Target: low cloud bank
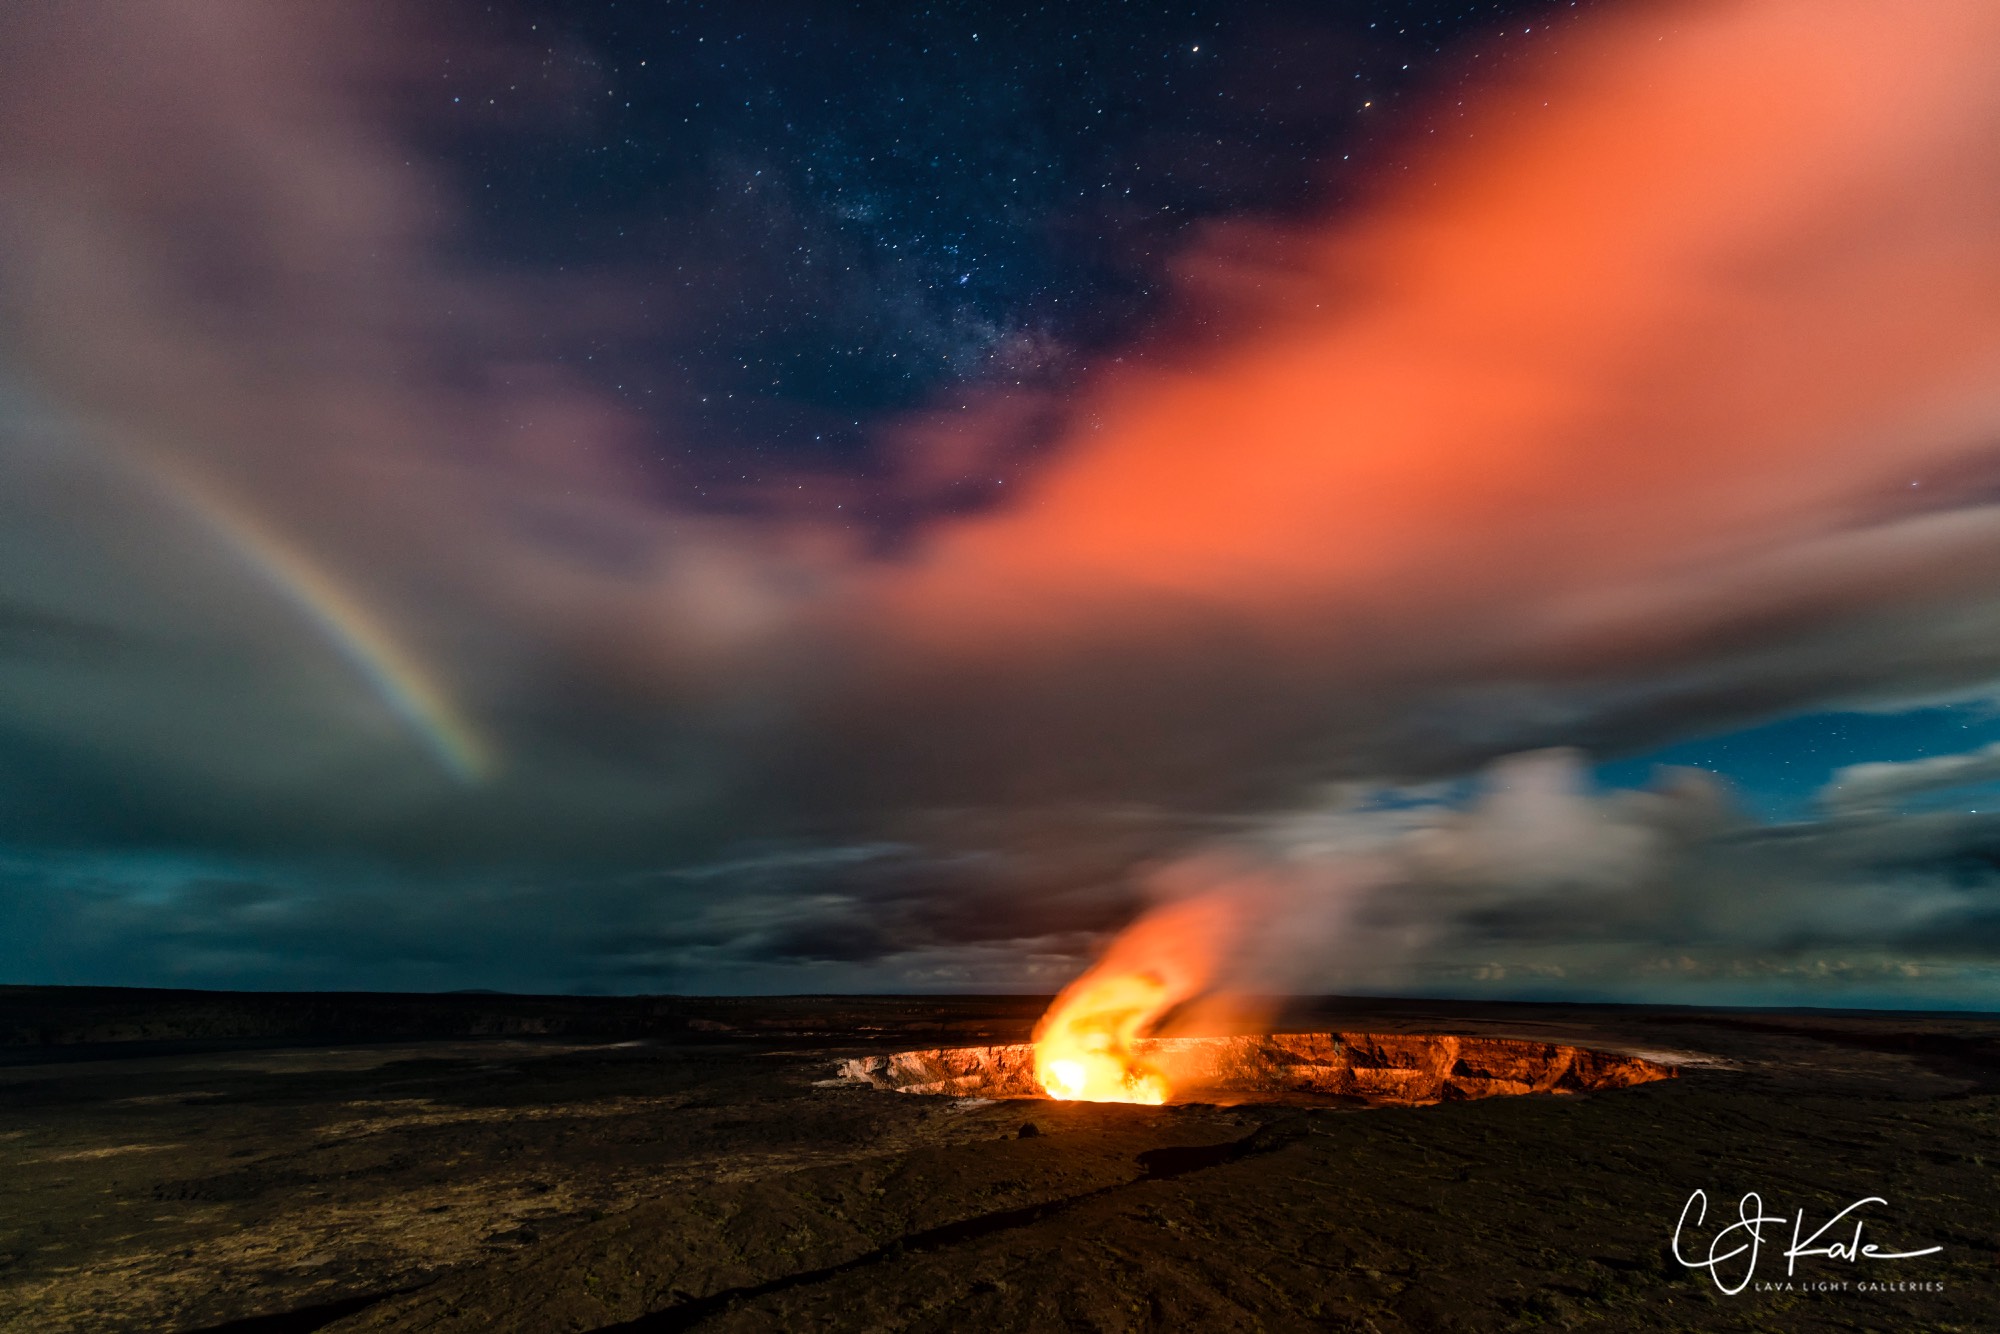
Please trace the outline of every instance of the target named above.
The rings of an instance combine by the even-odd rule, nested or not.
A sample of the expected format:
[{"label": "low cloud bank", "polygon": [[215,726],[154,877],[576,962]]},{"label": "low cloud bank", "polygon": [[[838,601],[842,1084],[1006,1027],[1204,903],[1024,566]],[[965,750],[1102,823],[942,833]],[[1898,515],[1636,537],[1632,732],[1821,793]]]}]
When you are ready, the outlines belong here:
[{"label": "low cloud bank", "polygon": [[725,862],[551,884],[543,878],[451,883],[413,897],[392,877],[281,863],[45,857],[4,867],[14,891],[0,907],[1,968],[14,980],[79,983],[113,976],[138,985],[465,987],[591,992],[909,990],[1055,991],[1131,920],[1202,903],[1212,923],[1204,984],[1216,995],[1333,992],[1768,1004],[1988,1006],[2000,973],[2000,815],[1849,816],[1770,827],[1748,822],[1707,775],[1668,771],[1650,790],[1592,791],[1580,756],[1553,750],[1502,759],[1465,791],[1341,788],[1310,807],[1213,821],[1209,837],[1188,847],[1183,826],[1119,844],[1115,829],[1133,813],[1107,814],[1098,828],[1119,850],[1110,854],[1079,824],[1068,852],[956,854],[904,844],[769,847]]}]

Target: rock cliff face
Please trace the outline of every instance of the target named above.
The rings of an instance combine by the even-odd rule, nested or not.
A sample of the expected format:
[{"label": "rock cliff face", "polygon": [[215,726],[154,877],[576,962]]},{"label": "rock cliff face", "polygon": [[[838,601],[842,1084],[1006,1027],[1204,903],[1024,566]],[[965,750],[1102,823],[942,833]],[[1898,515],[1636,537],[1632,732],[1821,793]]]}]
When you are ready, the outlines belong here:
[{"label": "rock cliff face", "polygon": [[[1406,1106],[1531,1093],[1573,1093],[1626,1087],[1677,1076],[1674,1067],[1636,1056],[1526,1040],[1468,1036],[1347,1033],[1302,1033],[1247,1037],[1151,1039],[1136,1044],[1136,1054],[1166,1076],[1174,1091],[1171,1101],[1215,1103],[1273,1101],[1291,1098],[1350,1098],[1373,1104]],[[1011,1045],[920,1050],[846,1060],[839,1069],[844,1078],[904,1093],[999,1098],[1044,1098],[1034,1077],[1032,1044]]]}]

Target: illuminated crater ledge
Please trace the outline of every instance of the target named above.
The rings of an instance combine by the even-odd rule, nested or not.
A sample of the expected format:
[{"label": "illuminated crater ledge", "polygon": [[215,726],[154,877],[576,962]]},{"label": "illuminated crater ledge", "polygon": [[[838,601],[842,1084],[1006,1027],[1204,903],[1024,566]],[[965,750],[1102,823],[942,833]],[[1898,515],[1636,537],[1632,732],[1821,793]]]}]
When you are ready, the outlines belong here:
[{"label": "illuminated crater ledge", "polygon": [[[1133,1055],[1164,1076],[1173,1090],[1167,1102],[1229,1103],[1342,1100],[1374,1105],[1415,1106],[1451,1101],[1537,1093],[1569,1094],[1628,1087],[1678,1076],[1674,1066],[1633,1055],[1518,1039],[1422,1034],[1300,1033],[1261,1036],[1146,1039],[1133,1044]],[[843,1079],[901,1093],[1000,1099],[1047,1098],[1035,1078],[1033,1043],[930,1049],[850,1059],[839,1066]]]}]

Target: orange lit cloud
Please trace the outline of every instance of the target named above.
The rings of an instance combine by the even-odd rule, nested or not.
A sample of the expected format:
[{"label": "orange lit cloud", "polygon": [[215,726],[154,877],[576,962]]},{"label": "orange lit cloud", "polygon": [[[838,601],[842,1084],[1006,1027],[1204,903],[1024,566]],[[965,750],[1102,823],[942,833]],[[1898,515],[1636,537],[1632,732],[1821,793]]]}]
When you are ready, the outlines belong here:
[{"label": "orange lit cloud", "polygon": [[[919,696],[931,669],[976,675],[984,707],[1027,725],[1042,709],[1113,746],[1211,758],[1203,732],[1291,731],[1328,756],[1372,726],[1348,715],[1408,705],[1414,691],[1578,684],[1628,695],[1713,687],[1745,713],[1819,696],[1901,689],[1909,655],[1861,649],[1831,671],[1783,651],[1937,599],[1983,605],[2000,559],[2000,521],[1977,492],[2000,439],[2000,90],[1982,56],[2000,42],[2000,12],[1972,2],[1895,11],[1863,3],[1764,1],[1627,7],[1575,28],[1430,135],[1410,135],[1408,172],[1361,213],[1271,241],[1264,263],[1223,258],[1228,239],[1187,261],[1191,274],[1229,293],[1232,335],[1218,348],[1150,356],[1104,374],[1073,409],[1052,463],[1006,510],[944,530],[878,590],[881,621]],[[1992,674],[1993,646],[1937,645],[1925,685]],[[1501,709],[1488,717],[1504,742],[1545,738]],[[1722,672],[1726,684],[1662,683]]]}]

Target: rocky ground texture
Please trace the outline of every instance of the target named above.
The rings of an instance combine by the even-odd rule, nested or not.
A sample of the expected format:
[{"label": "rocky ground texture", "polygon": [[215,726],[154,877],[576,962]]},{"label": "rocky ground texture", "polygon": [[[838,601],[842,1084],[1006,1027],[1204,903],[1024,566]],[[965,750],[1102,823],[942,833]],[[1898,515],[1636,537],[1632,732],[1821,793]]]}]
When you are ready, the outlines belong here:
[{"label": "rocky ground texture", "polygon": [[[1041,1002],[1023,998],[549,999],[502,997],[287,997],[0,989],[0,1330],[47,1331],[1023,1330],[1992,1329],[2000,1281],[2000,1017],[1324,1001],[1295,1006],[1287,1030],[1519,1039],[1675,1063],[1679,1077],[1622,1088],[1374,1108],[1292,1102],[1140,1107],[905,1095],[842,1074],[843,1063],[925,1049],[1004,1045],[1025,1039]],[[1673,1254],[1673,1230],[1696,1189],[1707,1192],[1706,1222],[1684,1229],[1682,1257],[1698,1260],[1750,1191],[1777,1217],[1750,1286],[1733,1297]],[[1941,1253],[1897,1261],[1783,1255],[1801,1209],[1807,1234],[1854,1201],[1880,1197],[1824,1236]]]}]

